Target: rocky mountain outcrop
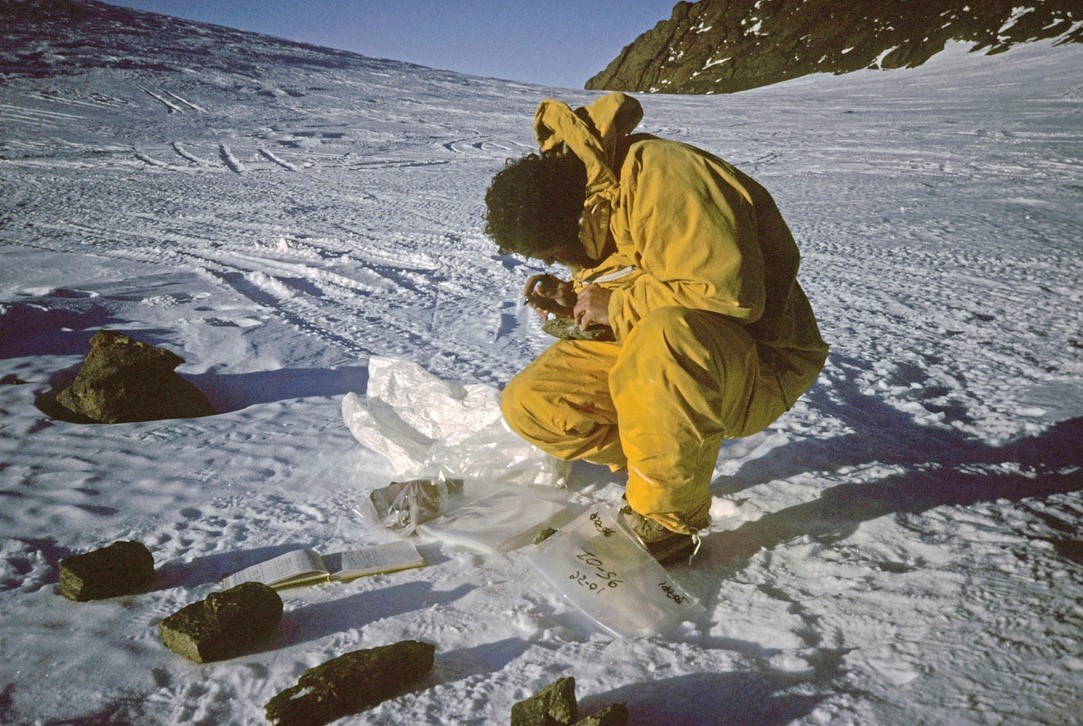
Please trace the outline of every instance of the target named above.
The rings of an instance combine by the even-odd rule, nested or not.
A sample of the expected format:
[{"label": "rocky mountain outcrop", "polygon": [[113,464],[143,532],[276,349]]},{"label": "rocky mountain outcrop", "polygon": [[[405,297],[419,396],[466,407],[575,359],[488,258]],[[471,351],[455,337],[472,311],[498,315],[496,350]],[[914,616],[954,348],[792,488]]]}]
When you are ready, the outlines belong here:
[{"label": "rocky mountain outcrop", "polygon": [[939,2],[917,2],[913,0],[701,0],[695,3],[678,2],[669,20],[663,21],[628,45],[607,68],[586,82],[586,89],[695,94],[729,93],[766,85],[814,73],[840,74],[867,68],[891,69],[920,66],[952,40],[973,44],[972,52],[1000,53],[1019,43],[1051,38],[1056,43],[1083,42],[1083,6],[1079,0],[943,0]]}]

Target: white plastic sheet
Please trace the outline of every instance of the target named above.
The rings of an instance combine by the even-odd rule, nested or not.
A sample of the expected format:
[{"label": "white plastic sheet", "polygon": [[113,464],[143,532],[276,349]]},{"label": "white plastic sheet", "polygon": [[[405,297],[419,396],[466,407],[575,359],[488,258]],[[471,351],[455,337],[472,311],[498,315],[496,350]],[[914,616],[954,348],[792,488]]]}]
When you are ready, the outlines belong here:
[{"label": "white plastic sheet", "polygon": [[506,426],[499,407],[500,393],[496,388],[482,384],[462,385],[433,376],[416,363],[403,359],[373,356],[369,363],[369,380],[365,398],[351,392],[344,397],[342,407],[344,421],[357,441],[387,458],[395,477],[441,477],[496,484],[562,486],[569,466],[525,441]]}]

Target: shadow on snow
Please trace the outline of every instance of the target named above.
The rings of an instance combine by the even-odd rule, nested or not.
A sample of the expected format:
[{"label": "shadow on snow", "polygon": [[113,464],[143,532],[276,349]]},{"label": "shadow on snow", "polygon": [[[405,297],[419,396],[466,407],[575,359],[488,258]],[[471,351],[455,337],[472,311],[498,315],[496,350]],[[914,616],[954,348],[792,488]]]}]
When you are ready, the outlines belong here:
[{"label": "shadow on snow", "polygon": [[[1015,501],[1083,490],[1083,417],[1061,422],[1039,436],[995,446],[971,439],[960,432],[926,427],[879,399],[859,392],[855,383],[836,374],[830,387],[818,387],[808,394],[814,407],[826,414],[838,417],[854,429],[854,433],[828,440],[805,440],[774,449],[768,455],[743,465],[736,475],[717,480],[712,487],[716,495],[732,494],[768,482],[816,470],[832,471],[874,463],[904,471],[873,483],[845,483],[825,490],[818,499],[771,513],[728,532],[715,533],[704,539],[704,549],[713,559],[743,562],[763,548],[769,549],[803,536],[822,541],[843,539],[856,531],[860,524],[886,515],[916,515],[940,506],[962,506],[999,500]],[[1080,548],[1078,541],[1054,541],[1060,553],[1072,560]]]}]

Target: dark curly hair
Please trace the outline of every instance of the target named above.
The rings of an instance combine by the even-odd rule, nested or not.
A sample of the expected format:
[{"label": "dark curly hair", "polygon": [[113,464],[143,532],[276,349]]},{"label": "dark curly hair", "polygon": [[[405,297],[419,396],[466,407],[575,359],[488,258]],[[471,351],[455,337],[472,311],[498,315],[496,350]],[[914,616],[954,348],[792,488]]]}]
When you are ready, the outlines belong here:
[{"label": "dark curly hair", "polygon": [[518,159],[508,160],[504,168],[493,177],[485,196],[487,210],[485,231],[497,244],[502,254],[515,253],[534,258],[537,252],[556,246],[582,248],[579,239],[579,226],[586,194],[586,175],[584,163],[570,152],[539,154],[532,153]]}]

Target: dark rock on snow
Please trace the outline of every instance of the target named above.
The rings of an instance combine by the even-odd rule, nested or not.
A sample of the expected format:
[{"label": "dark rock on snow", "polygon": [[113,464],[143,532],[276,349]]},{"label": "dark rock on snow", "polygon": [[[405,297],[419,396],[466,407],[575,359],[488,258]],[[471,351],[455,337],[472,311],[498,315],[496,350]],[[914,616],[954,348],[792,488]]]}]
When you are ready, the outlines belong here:
[{"label": "dark rock on snow", "polygon": [[204,663],[232,658],[252,650],[277,628],[283,612],[283,603],[278,593],[267,585],[254,582],[246,582],[187,606],[160,622],[159,633],[165,645],[171,650],[197,663]]},{"label": "dark rock on snow", "polygon": [[104,423],[118,423],[207,416],[216,413],[209,401],[198,389],[175,373],[174,369],[185,361],[172,352],[149,345],[113,331],[100,331],[91,338],[91,350],[72,384],[57,395],[56,401],[68,411],[91,422]]},{"label": "dark rock on snow", "polygon": [[511,712],[511,726],[569,726],[577,720],[577,705],[575,693],[575,680],[571,677],[565,677],[553,682],[531,697],[514,705]]},{"label": "dark rock on snow", "polygon": [[676,3],[671,18],[661,22],[628,45],[608,67],[587,81],[586,89],[695,94],[731,93],[816,73],[840,74],[868,68],[890,69],[920,66],[952,40],[974,44],[974,52],[1001,53],[1017,43],[1054,38],[1056,43],[1083,42],[1083,8],[1078,0],[943,0],[934,4],[902,0],[703,0]]},{"label": "dark rock on snow", "polygon": [[575,691],[575,680],[571,677],[565,677],[553,682],[531,697],[515,704],[512,708],[510,726],[627,726],[629,714],[626,704],[622,703],[612,704],[588,716],[577,720],[578,709]]},{"label": "dark rock on snow", "polygon": [[409,640],[385,646],[351,652],[308,670],[300,678],[296,685],[276,695],[266,704],[266,717],[272,724],[313,726],[324,724],[381,702],[393,696],[403,687],[424,677],[433,668],[435,645]]},{"label": "dark rock on snow", "polygon": [[156,578],[153,555],[143,544],[133,541],[118,541],[106,547],[90,552],[66,558],[60,561],[60,574],[59,593],[76,602],[109,598],[138,592]]}]

